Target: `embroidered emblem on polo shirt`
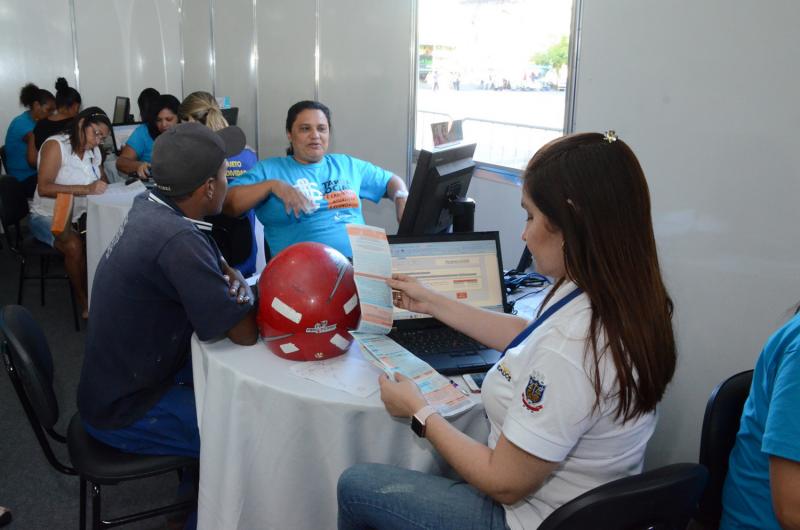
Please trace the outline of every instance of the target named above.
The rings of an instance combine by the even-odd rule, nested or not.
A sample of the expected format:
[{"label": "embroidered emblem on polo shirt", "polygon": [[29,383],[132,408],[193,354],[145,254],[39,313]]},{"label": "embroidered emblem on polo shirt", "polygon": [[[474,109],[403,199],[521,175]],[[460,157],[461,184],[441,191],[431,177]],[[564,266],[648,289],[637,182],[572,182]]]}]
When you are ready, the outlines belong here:
[{"label": "embroidered emblem on polo shirt", "polygon": [[535,372],[529,377],[529,381],[522,395],[522,404],[531,412],[537,412],[542,410],[544,393],[546,388],[544,376],[538,372]]},{"label": "embroidered emblem on polo shirt", "polygon": [[511,382],[511,375],[509,371],[503,363],[499,363],[496,365],[497,369],[505,379],[509,382]]}]

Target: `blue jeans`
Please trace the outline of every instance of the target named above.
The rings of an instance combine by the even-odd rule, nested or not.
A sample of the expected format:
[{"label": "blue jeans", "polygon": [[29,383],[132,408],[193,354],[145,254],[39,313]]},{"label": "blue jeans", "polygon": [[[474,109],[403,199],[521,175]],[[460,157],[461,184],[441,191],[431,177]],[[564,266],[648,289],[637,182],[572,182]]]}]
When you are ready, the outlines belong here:
[{"label": "blue jeans", "polygon": [[402,529],[473,529],[492,530],[507,529],[504,507],[465,482],[381,464],[358,464],[346,470],[339,478],[337,489],[338,501],[338,530],[356,530],[372,528],[383,530]]},{"label": "blue jeans", "polygon": [[128,453],[160,455],[177,455],[199,458],[200,438],[196,414],[191,362],[189,361],[175,376],[175,383],[156,404],[141,418],[132,424],[123,428],[107,430],[94,428],[84,421],[85,430],[97,440]]}]

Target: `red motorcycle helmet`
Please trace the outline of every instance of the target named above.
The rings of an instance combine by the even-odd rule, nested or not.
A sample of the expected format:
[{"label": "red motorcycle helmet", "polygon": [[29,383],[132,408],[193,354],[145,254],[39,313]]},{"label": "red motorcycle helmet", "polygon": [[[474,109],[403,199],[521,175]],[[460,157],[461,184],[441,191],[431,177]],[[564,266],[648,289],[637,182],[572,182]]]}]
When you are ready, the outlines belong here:
[{"label": "red motorcycle helmet", "polygon": [[259,307],[257,319],[260,333],[269,350],[280,357],[295,361],[310,361],[330,358],[346,353],[353,339],[348,330],[356,328],[361,317],[352,265],[340,252],[326,245],[313,242],[304,242],[289,246],[273,258],[264,270],[259,280]]}]

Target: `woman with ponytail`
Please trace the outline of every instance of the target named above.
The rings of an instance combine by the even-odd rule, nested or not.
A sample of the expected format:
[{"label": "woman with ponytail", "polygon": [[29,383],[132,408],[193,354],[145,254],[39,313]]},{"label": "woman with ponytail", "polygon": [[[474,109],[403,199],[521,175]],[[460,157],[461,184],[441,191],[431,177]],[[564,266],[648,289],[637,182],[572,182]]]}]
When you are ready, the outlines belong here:
[{"label": "woman with ponytail", "polygon": [[[256,272],[257,245],[255,235],[255,211],[251,209],[236,217],[221,214],[205,219],[215,227],[212,233],[223,254],[232,266],[241,272],[247,278]],[[214,131],[218,131],[229,126],[215,98],[208,92],[198,91],[190,94],[184,99],[179,108],[179,117],[181,121],[202,123]],[[236,178],[248,172],[257,163],[257,155],[250,146],[246,146],[239,154],[228,158],[226,176],[229,183]],[[243,251],[249,247],[249,252]]]},{"label": "woman with ponytail", "polygon": [[82,100],[80,93],[74,88],[69,86],[65,78],[61,77],[55,82],[56,93],[55,98],[56,112],[38,121],[33,131],[33,135],[28,142],[28,161],[31,165],[35,165],[41,146],[48,137],[67,131],[73,118],[77,115],[81,108]]}]

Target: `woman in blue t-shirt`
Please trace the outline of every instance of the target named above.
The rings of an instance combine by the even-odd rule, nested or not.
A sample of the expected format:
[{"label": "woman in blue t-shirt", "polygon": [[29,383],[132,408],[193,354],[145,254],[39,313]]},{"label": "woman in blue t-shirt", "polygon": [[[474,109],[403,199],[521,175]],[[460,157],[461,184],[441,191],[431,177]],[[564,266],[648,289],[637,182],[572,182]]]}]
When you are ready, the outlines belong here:
[{"label": "woman in blue t-shirt", "polygon": [[43,89],[39,89],[34,83],[29,83],[20,90],[20,103],[27,109],[11,121],[8,127],[5,138],[5,172],[24,184],[27,197],[32,197],[36,187],[37,180],[36,176],[37,172],[36,167],[28,162],[27,155],[28,141],[32,136],[36,122],[51,114],[55,108],[55,99],[52,93]]},{"label": "woman in blue t-shirt", "polygon": [[236,216],[253,207],[265,230],[265,238],[272,255],[297,242],[314,241],[329,245],[350,258],[352,254],[345,227],[348,223],[363,224],[361,198],[377,202],[384,196],[394,201],[398,223],[402,216],[408,194],[405,184],[400,177],[370,163],[342,154],[327,154],[331,124],[331,113],[327,106],[317,101],[300,101],[289,109],[286,122],[286,132],[290,145],[286,157],[276,157],[261,161],[249,172],[234,181],[229,188],[224,207],[225,213]]},{"label": "woman in blue t-shirt", "polygon": [[117,170],[124,175],[136,174],[140,179],[150,179],[150,166],[153,143],[159,135],[179,122],[178,111],[180,103],[175,96],[168,94],[163,94],[153,101],[152,107],[148,106],[148,110],[144,118],[145,122],[135,129],[127,141],[116,161]]}]

